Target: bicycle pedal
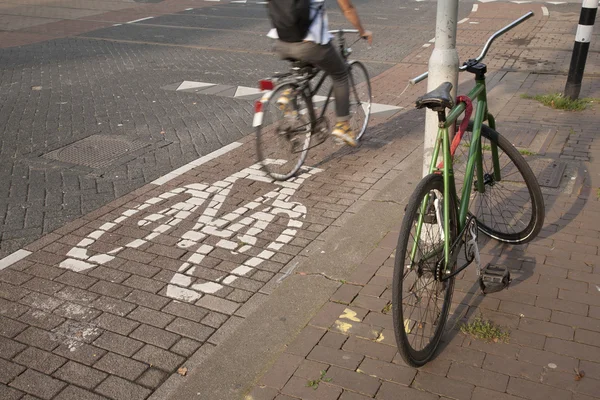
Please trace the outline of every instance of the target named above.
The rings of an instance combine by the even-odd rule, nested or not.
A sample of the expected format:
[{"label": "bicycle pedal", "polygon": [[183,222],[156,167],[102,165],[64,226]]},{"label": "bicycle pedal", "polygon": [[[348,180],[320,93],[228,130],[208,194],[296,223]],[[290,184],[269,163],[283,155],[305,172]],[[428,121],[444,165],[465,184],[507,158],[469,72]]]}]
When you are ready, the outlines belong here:
[{"label": "bicycle pedal", "polygon": [[507,267],[499,265],[493,266],[491,264],[487,264],[480,272],[479,282],[480,288],[483,294],[487,294],[500,291],[508,287],[511,281],[510,273]]}]

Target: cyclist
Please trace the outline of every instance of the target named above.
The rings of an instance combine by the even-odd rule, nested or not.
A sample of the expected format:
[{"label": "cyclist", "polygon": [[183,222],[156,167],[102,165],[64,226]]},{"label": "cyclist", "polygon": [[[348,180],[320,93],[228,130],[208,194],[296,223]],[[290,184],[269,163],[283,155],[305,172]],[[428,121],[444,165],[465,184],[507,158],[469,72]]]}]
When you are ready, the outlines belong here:
[{"label": "cyclist", "polygon": [[[335,97],[337,122],[331,134],[340,139],[350,146],[357,146],[356,135],[350,125],[350,98],[347,66],[336,49],[331,43],[332,36],[328,31],[328,18],[326,13],[324,0],[310,0],[310,24],[303,40],[299,41],[285,41],[279,38],[284,34],[275,28],[271,29],[267,36],[278,40],[274,49],[282,59],[290,58],[312,64],[329,74],[333,81],[333,91]],[[359,31],[359,35],[368,40],[370,45],[372,41],[372,32],[364,29],[354,6],[350,0],[336,0],[339,6],[347,20]],[[289,101],[289,93],[285,93],[277,102],[284,107]]]}]

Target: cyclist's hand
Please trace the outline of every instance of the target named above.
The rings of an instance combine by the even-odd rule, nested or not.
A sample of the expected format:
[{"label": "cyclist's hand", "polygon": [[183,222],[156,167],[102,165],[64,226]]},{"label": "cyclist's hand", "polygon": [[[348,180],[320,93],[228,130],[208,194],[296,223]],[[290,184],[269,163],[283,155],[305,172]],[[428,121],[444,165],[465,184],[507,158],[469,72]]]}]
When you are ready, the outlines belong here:
[{"label": "cyclist's hand", "polygon": [[367,30],[364,30],[360,35],[362,38],[367,40],[370,46],[372,44],[373,34],[371,31]]}]

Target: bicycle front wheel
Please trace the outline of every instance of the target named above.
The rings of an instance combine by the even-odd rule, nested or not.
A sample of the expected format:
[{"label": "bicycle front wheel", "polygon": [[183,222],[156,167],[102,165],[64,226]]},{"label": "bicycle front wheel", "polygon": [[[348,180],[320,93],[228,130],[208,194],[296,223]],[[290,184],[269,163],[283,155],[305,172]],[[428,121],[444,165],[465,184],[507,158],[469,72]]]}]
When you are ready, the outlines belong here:
[{"label": "bicycle front wheel", "polygon": [[[476,217],[479,229],[485,234],[502,242],[517,244],[527,243],[536,237],[543,225],[545,214],[545,208],[542,193],[535,175],[521,153],[505,138],[497,132],[487,126],[481,125],[481,140],[483,175],[485,192],[481,193],[477,191],[477,172],[475,168],[470,200],[469,211]],[[455,154],[453,166],[455,170],[456,184],[458,191],[462,188],[474,124],[471,121]],[[492,152],[494,144],[498,150],[499,180],[494,168],[494,160]]]},{"label": "bicycle front wheel", "polygon": [[268,100],[262,103],[262,110],[255,114],[255,124],[257,138],[256,142],[258,159],[266,173],[276,180],[286,180],[295,175],[304,163],[310,145],[312,125],[311,117],[308,111],[308,102],[303,92],[294,85],[290,84],[283,84],[274,89]]},{"label": "bicycle front wheel", "polygon": [[350,124],[353,130],[356,134],[356,139],[360,140],[365,132],[369,121],[371,110],[371,88],[369,76],[365,66],[360,61],[352,61],[349,65],[350,102]]},{"label": "bicycle front wheel", "polygon": [[[444,185],[442,176],[431,174],[422,179],[409,200],[402,223],[396,251],[392,292],[392,309],[397,347],[406,364],[416,367],[422,366],[432,358],[442,335],[449,312],[454,284],[454,276],[442,282],[439,278],[443,275],[444,258],[444,244],[446,240],[453,243],[458,234],[457,210],[455,201],[451,197],[449,210],[444,208]],[[448,215],[450,226],[449,232],[444,232],[444,215]],[[455,262],[449,270],[454,271],[456,267]]]}]

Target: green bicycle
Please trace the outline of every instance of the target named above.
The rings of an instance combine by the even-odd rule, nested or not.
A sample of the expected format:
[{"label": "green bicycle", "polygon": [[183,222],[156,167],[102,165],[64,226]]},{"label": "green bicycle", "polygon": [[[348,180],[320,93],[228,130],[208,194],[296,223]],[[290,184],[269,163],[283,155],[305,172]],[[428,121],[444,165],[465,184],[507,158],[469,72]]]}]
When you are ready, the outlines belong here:
[{"label": "green bicycle", "polygon": [[[416,100],[416,108],[428,108],[438,113],[439,128],[428,175],[420,181],[407,204],[400,231],[396,252],[393,282],[393,316],[398,350],[407,364],[417,367],[425,364],[432,358],[442,336],[451,306],[455,276],[475,261],[477,265],[480,286],[484,294],[504,289],[510,283],[510,275],[507,267],[487,265],[481,268],[477,240],[479,231],[499,241],[514,244],[527,243],[537,236],[542,226],[545,214],[543,196],[535,175],[519,151],[506,139],[497,132],[495,121],[487,108],[485,75],[488,69],[481,61],[496,38],[532,16],[529,12],[490,37],[479,57],[467,61],[460,69],[475,75],[475,85],[466,97],[459,96],[455,105],[450,93],[452,86],[448,81]],[[463,114],[461,126],[451,143],[449,129]],[[476,99],[475,118],[470,122],[471,99]],[[426,73],[414,79],[414,84],[426,78]],[[440,154],[443,161],[437,161]]]}]

